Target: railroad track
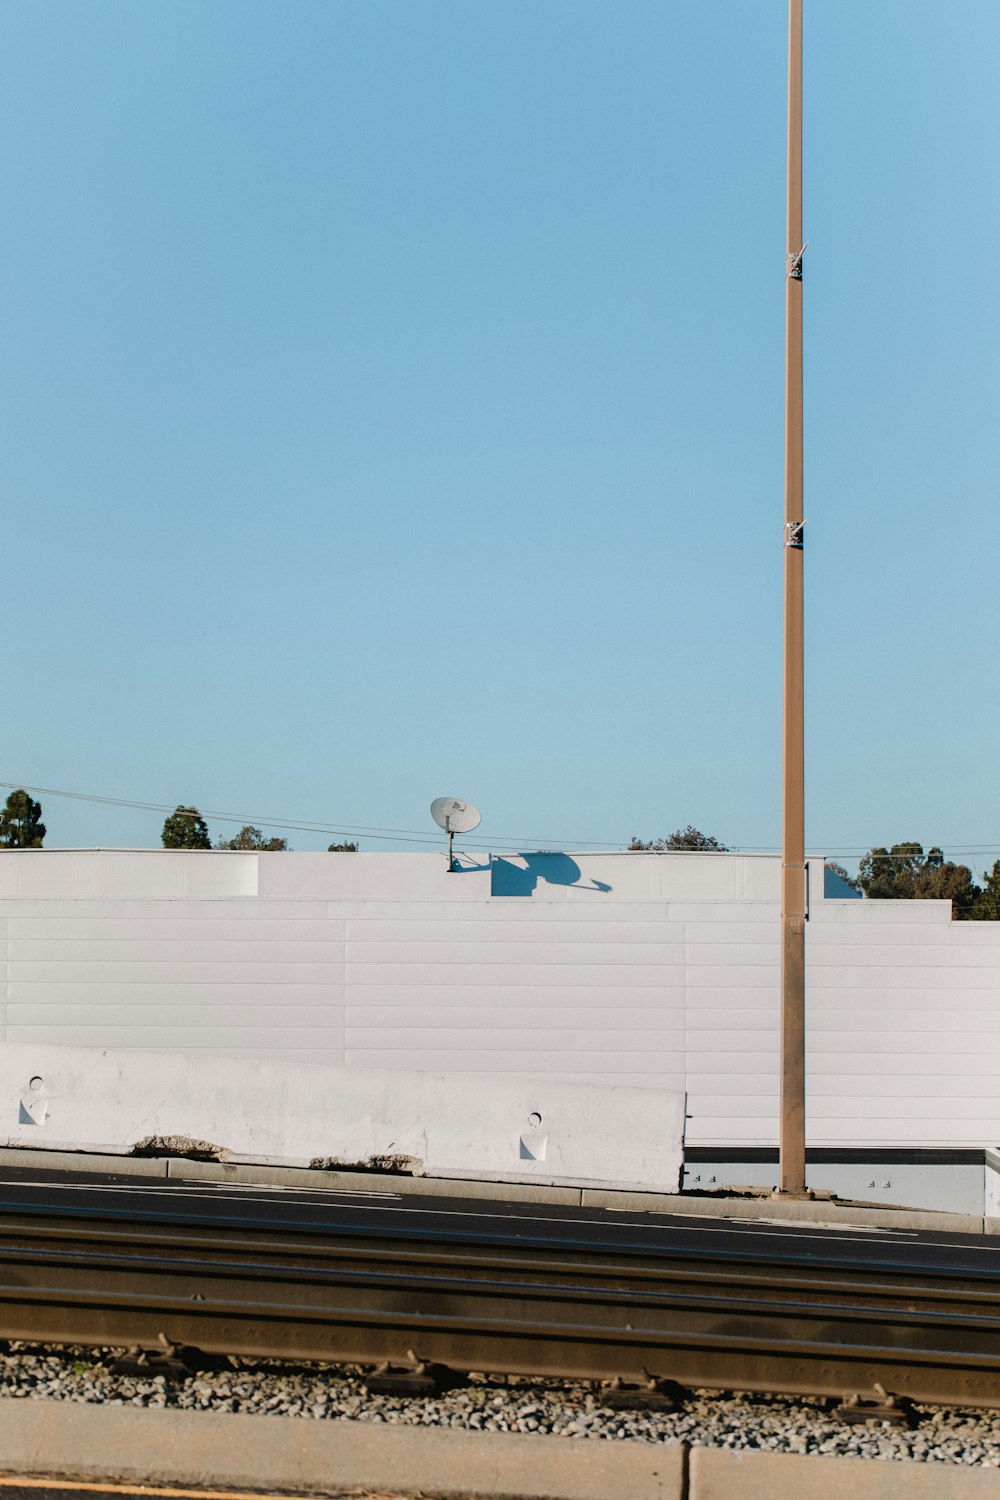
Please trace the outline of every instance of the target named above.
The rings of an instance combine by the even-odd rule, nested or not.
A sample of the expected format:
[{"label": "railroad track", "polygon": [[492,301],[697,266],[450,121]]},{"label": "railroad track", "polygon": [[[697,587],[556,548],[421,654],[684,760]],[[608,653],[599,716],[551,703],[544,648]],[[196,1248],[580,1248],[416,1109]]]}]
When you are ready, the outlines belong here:
[{"label": "railroad track", "polygon": [[369,1363],[406,1360],[407,1354],[454,1369],[582,1378],[662,1379],[681,1385],[839,1396],[876,1388],[923,1402],[1000,1407],[1000,1281],[994,1271],[897,1268],[872,1256],[824,1263],[821,1256],[740,1251],[737,1236],[726,1254],[588,1245],[580,1235],[563,1246],[524,1233],[503,1242],[488,1235],[447,1236],[365,1228],[266,1229],[221,1219],[206,1226],[164,1215],[75,1213],[62,1209],[0,1212],[0,1338],[154,1349],[164,1341],[210,1353]]}]

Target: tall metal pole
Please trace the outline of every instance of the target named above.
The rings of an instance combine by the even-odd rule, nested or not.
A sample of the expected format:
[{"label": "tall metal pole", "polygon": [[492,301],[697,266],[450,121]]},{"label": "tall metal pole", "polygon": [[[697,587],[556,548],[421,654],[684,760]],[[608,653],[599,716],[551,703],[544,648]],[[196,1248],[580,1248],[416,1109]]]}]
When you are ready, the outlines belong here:
[{"label": "tall metal pole", "polygon": [[786,1195],[805,1195],[805,969],[806,876],[804,836],[803,503],[802,294],[802,0],[789,0],[787,187],[784,606],[782,849],[781,911],[781,1081],[779,1190]]}]

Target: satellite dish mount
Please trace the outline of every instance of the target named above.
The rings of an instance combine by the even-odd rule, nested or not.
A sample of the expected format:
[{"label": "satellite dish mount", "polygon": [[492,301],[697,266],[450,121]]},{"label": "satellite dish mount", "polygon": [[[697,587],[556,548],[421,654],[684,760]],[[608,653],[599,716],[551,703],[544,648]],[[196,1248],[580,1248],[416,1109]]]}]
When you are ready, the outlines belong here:
[{"label": "satellite dish mount", "polygon": [[454,797],[439,797],[432,802],[430,811],[434,820],[448,835],[447,869],[449,873],[454,872],[453,841],[455,833],[468,833],[478,827],[481,821],[481,812],[471,804]]}]

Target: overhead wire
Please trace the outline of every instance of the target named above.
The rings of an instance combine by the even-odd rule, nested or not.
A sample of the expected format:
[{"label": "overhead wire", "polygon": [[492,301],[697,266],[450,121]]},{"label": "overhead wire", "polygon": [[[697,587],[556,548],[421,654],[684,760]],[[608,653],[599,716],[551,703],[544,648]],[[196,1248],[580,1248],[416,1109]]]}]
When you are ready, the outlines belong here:
[{"label": "overhead wire", "polygon": [[[425,830],[404,829],[381,826],[326,822],[199,808],[200,816],[218,821],[292,831],[311,832],[348,838],[361,837],[382,841],[416,843],[438,846],[441,838]],[[173,813],[178,805],[58,789],[5,779],[0,781],[0,788],[22,789],[36,795],[52,796],[99,805],[118,806],[134,810]],[[464,835],[461,843],[486,849],[509,845],[518,847],[549,848],[589,845],[620,849],[623,844],[600,840],[565,840],[524,836],[494,835],[488,839]]]},{"label": "overhead wire", "polygon": [[[316,833],[348,840],[363,838],[382,842],[405,843],[439,847],[440,837],[423,830],[291,818],[286,816],[276,817],[204,808],[199,810],[201,816],[220,822],[296,832]],[[624,851],[628,846],[622,841],[579,838],[571,839],[493,834],[488,837],[462,835],[462,846],[482,851],[499,850],[510,853],[528,849],[535,851],[593,850]],[[175,812],[178,805],[46,787],[15,780],[0,780],[0,787],[11,790],[22,789],[36,795],[52,796],[87,803],[168,814]],[[822,845],[823,853],[826,858],[857,858],[892,859],[891,849],[880,855],[872,847]],[[1000,855],[1000,841],[988,844],[956,843],[931,845],[950,855]],[[775,846],[729,846],[728,853],[773,854],[781,851]]]}]

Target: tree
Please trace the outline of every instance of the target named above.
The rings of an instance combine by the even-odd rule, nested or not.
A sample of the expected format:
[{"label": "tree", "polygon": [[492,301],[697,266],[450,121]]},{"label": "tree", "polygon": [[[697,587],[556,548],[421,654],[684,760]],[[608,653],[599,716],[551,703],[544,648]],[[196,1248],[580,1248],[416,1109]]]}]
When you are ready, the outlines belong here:
[{"label": "tree", "polygon": [[861,858],[858,870],[858,883],[866,897],[877,899],[915,899],[915,875],[924,858],[922,846],[915,842],[895,844],[891,850],[876,846]]},{"label": "tree", "polygon": [[635,851],[642,850],[658,852],[671,851],[726,852],[727,847],[712,836],[705,835],[689,824],[686,828],[676,830],[668,837],[644,842],[634,835],[628,849]]},{"label": "tree", "polygon": [[994,863],[991,872],[983,872],[983,889],[977,902],[969,914],[970,918],[977,920],[1000,921],[1000,859]]},{"label": "tree", "polygon": [[222,850],[242,850],[256,852],[288,852],[287,839],[275,837],[266,840],[261,830],[250,825],[246,825],[231,840],[219,839],[215,848]]},{"label": "tree", "polygon": [[866,897],[877,899],[947,899],[951,901],[953,916],[960,920],[968,919],[982,894],[969,867],[946,860],[940,848],[933,847],[925,854],[921,845],[912,841],[894,845],[889,849],[875,847],[860,860],[857,881]]},{"label": "tree", "polygon": [[42,807],[22,788],[11,792],[0,814],[0,847],[13,848],[41,848],[47,830],[41,819]]},{"label": "tree", "polygon": [[162,845],[168,849],[207,850],[212,847],[206,823],[197,808],[179,804],[175,811],[166,818],[162,832]]},{"label": "tree", "polygon": [[348,842],[344,842],[331,844],[328,848],[328,852],[358,852],[359,847],[357,842]]}]

